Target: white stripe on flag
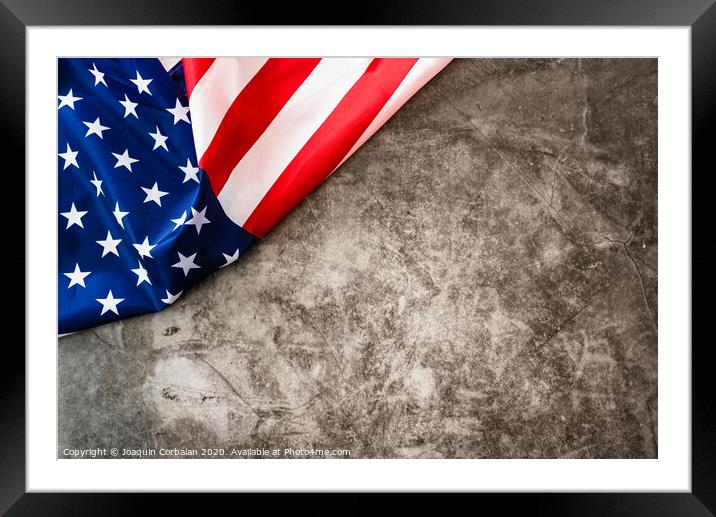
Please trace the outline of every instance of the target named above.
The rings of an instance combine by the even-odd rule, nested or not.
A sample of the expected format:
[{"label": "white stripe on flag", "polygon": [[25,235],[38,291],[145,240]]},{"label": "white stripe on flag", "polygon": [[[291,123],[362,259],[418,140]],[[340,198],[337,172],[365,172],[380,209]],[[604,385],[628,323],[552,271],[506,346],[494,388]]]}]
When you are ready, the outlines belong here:
[{"label": "white stripe on flag", "polygon": [[266,62],[268,58],[216,58],[192,91],[189,103],[190,107],[197,158],[199,161],[214,137],[222,120],[238,95]]},{"label": "white stripe on flag", "polygon": [[420,58],[414,65],[390,98],[375,118],[334,171],[364,143],[391,117],[396,113],[398,109],[432,78],[448,64],[452,58]]},{"label": "white stripe on flag", "polygon": [[182,58],[176,57],[160,57],[159,60],[167,72],[173,68],[176,64],[178,64],[181,59]]},{"label": "white stripe on flag", "polygon": [[373,59],[340,58],[322,59],[322,60],[286,104],[257,141],[232,171],[218,198],[227,215],[237,224],[243,225],[266,193],[292,160],[335,108],[340,101],[365,71]]}]

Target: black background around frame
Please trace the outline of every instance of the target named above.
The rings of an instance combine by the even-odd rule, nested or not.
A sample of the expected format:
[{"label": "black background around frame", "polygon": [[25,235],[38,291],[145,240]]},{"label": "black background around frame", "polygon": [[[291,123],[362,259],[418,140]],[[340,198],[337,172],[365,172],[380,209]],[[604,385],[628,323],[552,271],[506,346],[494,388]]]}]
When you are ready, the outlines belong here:
[{"label": "black background around frame", "polygon": [[[554,0],[424,1],[340,3],[314,8],[304,3],[281,4],[266,2],[256,5],[226,0],[0,0],[0,110],[3,189],[0,210],[13,220],[1,226],[4,248],[0,254],[3,335],[0,362],[0,511],[12,515],[143,515],[153,513],[150,502],[160,502],[164,514],[175,508],[191,510],[189,495],[63,494],[25,494],[25,370],[24,335],[25,301],[25,278],[33,273],[25,265],[25,227],[18,222],[25,209],[25,176],[24,146],[25,132],[25,27],[39,25],[278,25],[286,24],[327,25],[691,25],[692,35],[692,284],[692,494],[524,494],[481,495],[476,508],[498,507],[502,513],[523,509],[538,515],[713,515],[716,510],[716,416],[714,366],[708,318],[712,318],[713,295],[716,291],[716,239],[712,179],[716,173],[716,7],[713,0],[601,0]],[[360,504],[357,494],[343,498],[338,507],[325,495],[319,503],[348,514],[372,512],[375,504]],[[305,506],[305,496],[292,496],[292,508],[320,509],[315,502]],[[211,501],[224,503],[246,495],[227,495]],[[660,342],[660,346],[689,346],[689,343]],[[423,505],[423,496],[413,495],[410,502]],[[248,509],[245,501],[235,509]],[[660,170],[661,175],[677,172]]]}]

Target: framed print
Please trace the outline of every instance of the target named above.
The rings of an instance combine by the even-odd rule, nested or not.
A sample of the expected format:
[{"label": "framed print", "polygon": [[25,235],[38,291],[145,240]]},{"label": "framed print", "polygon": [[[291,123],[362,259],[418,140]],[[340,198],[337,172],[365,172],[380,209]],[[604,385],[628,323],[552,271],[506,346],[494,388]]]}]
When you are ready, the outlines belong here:
[{"label": "framed print", "polygon": [[18,281],[22,261],[25,295],[25,353],[8,343],[3,461],[9,515],[69,511],[73,504],[103,505],[101,496],[69,495],[78,492],[426,491],[531,492],[530,503],[571,513],[618,505],[621,514],[675,513],[708,515],[714,508],[708,345],[691,322],[708,308],[691,297],[709,292],[713,247],[708,213],[699,201],[710,189],[692,187],[712,141],[716,9],[708,1],[665,6],[645,2],[624,7],[553,2],[525,9],[509,3],[390,9],[358,26],[298,16],[290,27],[260,11],[177,3],[169,10],[158,4],[6,2],[2,12],[6,151],[27,174],[8,174],[7,237],[13,243],[6,255],[7,278]]}]

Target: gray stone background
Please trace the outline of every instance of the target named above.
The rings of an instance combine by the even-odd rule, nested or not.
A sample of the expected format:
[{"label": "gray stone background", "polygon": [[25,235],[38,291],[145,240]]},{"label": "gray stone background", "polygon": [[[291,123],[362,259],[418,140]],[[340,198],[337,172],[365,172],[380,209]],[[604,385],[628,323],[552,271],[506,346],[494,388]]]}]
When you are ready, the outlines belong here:
[{"label": "gray stone background", "polygon": [[657,61],[652,59],[459,59],[428,84],[322,186],[233,266],[219,271],[163,312],[125,320],[63,338],[59,341],[59,451],[66,447],[188,447],[349,448],[353,457],[542,458],[651,458],[657,456]]}]

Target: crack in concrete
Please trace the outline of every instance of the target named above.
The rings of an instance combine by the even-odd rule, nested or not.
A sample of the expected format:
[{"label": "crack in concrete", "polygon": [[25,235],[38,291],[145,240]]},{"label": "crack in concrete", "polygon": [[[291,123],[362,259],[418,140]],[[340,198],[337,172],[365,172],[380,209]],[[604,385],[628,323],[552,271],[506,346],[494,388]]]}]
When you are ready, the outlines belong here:
[{"label": "crack in concrete", "polygon": [[630,77],[624,81],[615,85],[609,90],[608,94],[603,95],[603,96],[595,101],[594,104],[598,106],[607,100],[613,97],[614,93],[629,85],[635,81],[640,79],[644,79],[652,76],[658,74],[658,69],[655,69],[648,72],[649,73],[635,75]]},{"label": "crack in concrete", "polygon": [[647,294],[643,277],[641,271],[628,248],[628,242],[622,244],[627,255],[630,260],[634,266],[636,272],[638,277],[643,297],[652,319],[654,326],[658,331],[658,322],[650,303]]},{"label": "crack in concrete", "polygon": [[651,406],[651,399],[655,397],[655,395],[646,400],[645,404],[647,407],[647,414],[649,419],[651,430],[651,435],[653,443],[653,447],[654,451],[653,457],[658,457],[658,442],[657,438],[656,425],[652,414],[653,410]]},{"label": "crack in concrete", "polygon": [[196,359],[202,362],[212,369],[240,400],[260,419],[262,419],[261,415],[244,399],[238,391],[228,379],[217,369],[213,365],[207,361],[196,352],[194,355]]},{"label": "crack in concrete", "polygon": [[122,353],[131,357],[131,354],[128,353],[125,348],[119,345],[110,342],[99,335],[95,329],[92,329],[91,332],[99,341],[108,346],[117,349],[122,352]]},{"label": "crack in concrete", "polygon": [[564,328],[567,325],[575,319],[590,305],[592,300],[597,293],[594,293],[588,300],[586,304],[579,309],[557,325],[553,331],[553,332],[548,335],[549,336],[536,346],[540,347],[545,346],[551,342]]},{"label": "crack in concrete", "polygon": [[628,248],[630,242],[634,235],[633,229],[626,240],[613,239],[601,233],[595,223],[595,229],[600,236],[606,241],[621,245],[630,261],[633,265],[637,274],[645,304],[651,316],[652,321],[656,330],[658,331],[658,322],[650,303],[647,294],[644,280],[640,269],[634,258]]},{"label": "crack in concrete", "polygon": [[581,57],[578,61],[578,69],[581,74],[582,78],[583,100],[584,106],[581,119],[583,131],[580,137],[580,146],[585,147],[587,135],[589,130],[588,127],[588,117],[591,113],[591,109],[589,103],[589,97],[587,91],[587,85],[588,81],[582,66],[582,60]]},{"label": "crack in concrete", "polygon": [[[569,143],[562,146],[558,145],[556,137],[548,140],[559,151],[556,153],[539,150],[535,150],[537,153],[552,157],[557,164],[563,159],[575,160],[567,150],[569,146]],[[545,162],[550,169],[567,183],[570,183],[563,175],[558,173],[554,166],[551,163]],[[575,171],[583,178],[590,183],[594,183],[594,179],[584,173],[578,169]],[[498,86],[498,89],[505,95],[515,101],[519,100],[509,91],[503,89]],[[522,107],[526,112],[532,115],[536,116],[540,115],[528,107]],[[557,59],[552,67],[557,65],[564,61],[561,59]]]},{"label": "crack in concrete", "polygon": [[470,119],[467,115],[457,108],[451,100],[432,84],[427,85],[438,93],[483,139],[500,157],[532,190],[545,204],[550,209],[549,211],[555,221],[565,234],[570,233],[575,241],[579,239],[570,228],[567,221],[563,218],[558,210],[553,206],[550,203],[535,186],[499,149]]}]

